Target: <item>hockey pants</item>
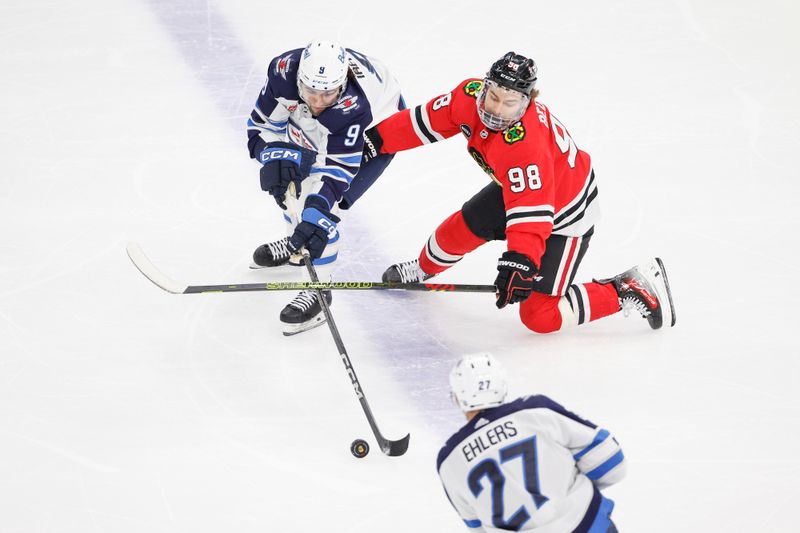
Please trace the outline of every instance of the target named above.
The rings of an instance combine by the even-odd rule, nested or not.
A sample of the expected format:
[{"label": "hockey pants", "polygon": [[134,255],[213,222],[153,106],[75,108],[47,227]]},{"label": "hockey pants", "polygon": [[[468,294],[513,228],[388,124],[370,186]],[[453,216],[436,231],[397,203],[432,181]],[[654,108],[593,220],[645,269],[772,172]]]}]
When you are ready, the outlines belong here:
[{"label": "hockey pants", "polygon": [[[523,324],[536,333],[548,333],[608,316],[620,310],[618,295],[612,284],[591,283],[573,284],[573,279],[586,252],[593,233],[593,228],[582,236],[572,237],[552,234],[547,240],[545,252],[540,260],[539,273],[540,279],[535,281],[532,295],[520,304],[519,314]],[[441,273],[459,261],[463,256],[489,241],[496,240],[505,240],[505,211],[501,188],[492,182],[466,202],[461,209],[442,222],[428,240],[419,257],[421,269],[429,274]]]}]

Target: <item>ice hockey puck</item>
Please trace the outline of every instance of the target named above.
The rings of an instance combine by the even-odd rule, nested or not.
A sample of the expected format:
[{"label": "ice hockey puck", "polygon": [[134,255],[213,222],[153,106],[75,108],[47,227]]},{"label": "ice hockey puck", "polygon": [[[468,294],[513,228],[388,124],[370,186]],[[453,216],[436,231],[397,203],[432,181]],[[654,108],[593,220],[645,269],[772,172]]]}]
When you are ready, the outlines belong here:
[{"label": "ice hockey puck", "polygon": [[357,439],[352,442],[350,449],[353,455],[358,458],[363,458],[368,454],[369,450],[369,446],[367,442],[361,439]]}]

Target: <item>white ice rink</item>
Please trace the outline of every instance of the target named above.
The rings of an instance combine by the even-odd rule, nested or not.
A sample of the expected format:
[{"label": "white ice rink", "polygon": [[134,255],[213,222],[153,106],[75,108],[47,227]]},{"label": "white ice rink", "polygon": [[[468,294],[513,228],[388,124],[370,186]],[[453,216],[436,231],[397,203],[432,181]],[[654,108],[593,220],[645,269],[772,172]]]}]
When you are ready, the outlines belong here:
[{"label": "white ice rink", "polygon": [[[617,502],[614,518],[622,532],[796,532],[800,477],[800,343],[798,336],[800,89],[800,6],[789,0],[675,0],[546,2],[285,2],[186,0],[3,0],[0,14],[0,533],[460,532],[466,530],[441,490],[435,470],[435,453],[463,419],[447,400],[447,371],[461,353],[491,350],[513,371],[513,394],[543,393],[616,433],[630,463],[629,477],[606,493]],[[654,254],[665,259],[679,316],[676,328],[653,332],[642,319],[620,315],[558,334],[539,336],[521,326],[514,307],[497,312],[491,295],[336,292],[333,312],[382,431],[392,439],[411,432],[410,452],[396,459],[378,452],[327,328],[283,338],[277,316],[293,292],[170,296],[135,271],[125,253],[125,243],[136,240],[163,271],[184,282],[201,284],[306,279],[304,270],[250,271],[247,267],[253,247],[283,234],[274,201],[259,189],[257,164],[248,159],[244,123],[264,79],[268,60],[315,37],[333,38],[382,60],[396,73],[409,104],[420,104],[470,76],[481,76],[495,59],[510,49],[537,59],[541,96],[594,159],[604,216],[576,281],[613,275]],[[487,182],[459,138],[401,155],[346,218],[336,280],[376,280],[390,263],[414,257],[433,228]],[[503,244],[493,242],[441,277],[442,282],[491,283]],[[374,450],[360,461],[347,449],[354,437],[368,438]]]}]

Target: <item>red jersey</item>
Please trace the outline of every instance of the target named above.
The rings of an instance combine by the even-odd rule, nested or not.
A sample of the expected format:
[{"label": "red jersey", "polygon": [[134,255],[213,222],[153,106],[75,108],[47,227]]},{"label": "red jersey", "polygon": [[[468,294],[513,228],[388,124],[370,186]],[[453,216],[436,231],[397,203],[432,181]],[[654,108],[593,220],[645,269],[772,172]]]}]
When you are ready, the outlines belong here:
[{"label": "red jersey", "polygon": [[544,104],[534,100],[518,123],[501,132],[494,132],[483,125],[477,112],[476,97],[483,84],[481,79],[467,79],[451,92],[440,96],[421,106],[395,113],[377,126],[383,141],[382,152],[393,153],[449,138],[460,132],[468,139],[467,149],[479,166],[502,188],[506,214],[506,232],[508,249],[525,254],[538,265],[545,249],[545,242],[551,233],[568,236],[581,236],[594,225],[599,215],[597,192],[589,154],[579,149],[563,125]]}]

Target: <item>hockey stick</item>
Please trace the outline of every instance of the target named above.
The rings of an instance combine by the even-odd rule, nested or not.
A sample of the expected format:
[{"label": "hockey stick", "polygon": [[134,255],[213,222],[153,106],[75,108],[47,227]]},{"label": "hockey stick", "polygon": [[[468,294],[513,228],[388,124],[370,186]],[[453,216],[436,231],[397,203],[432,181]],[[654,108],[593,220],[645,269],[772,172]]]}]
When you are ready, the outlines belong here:
[{"label": "hockey stick", "polygon": [[139,271],[148,279],[157,286],[166,291],[175,294],[192,294],[218,292],[276,291],[321,289],[326,290],[404,290],[434,292],[457,292],[496,293],[495,285],[418,283],[396,283],[365,281],[333,282],[273,282],[209,285],[188,285],[174,280],[163,273],[154,265],[144,253],[138,244],[132,242],[127,244],[126,249],[128,256]]},{"label": "hockey stick", "polygon": [[[320,288],[314,288],[315,292],[343,363],[351,380],[352,386],[365,414],[369,424],[382,452],[389,456],[399,456],[404,454],[407,450],[410,438],[410,433],[398,440],[389,440],[381,434],[365,395],[346,350],[327,301]],[[287,210],[297,226],[299,222],[298,199],[295,190],[294,183],[290,183],[286,195]],[[304,248],[301,250],[308,273],[312,283],[319,284],[319,278],[308,251]]]},{"label": "hockey stick", "polygon": [[[410,434],[398,440],[389,440],[381,434],[351,362],[327,302],[320,288],[314,288],[334,340],[351,381],[354,390],[358,398],[370,426],[382,452],[389,456],[400,456],[406,452],[409,444]],[[307,251],[303,250],[304,261],[312,282],[316,284],[320,283],[315,269]]]}]

